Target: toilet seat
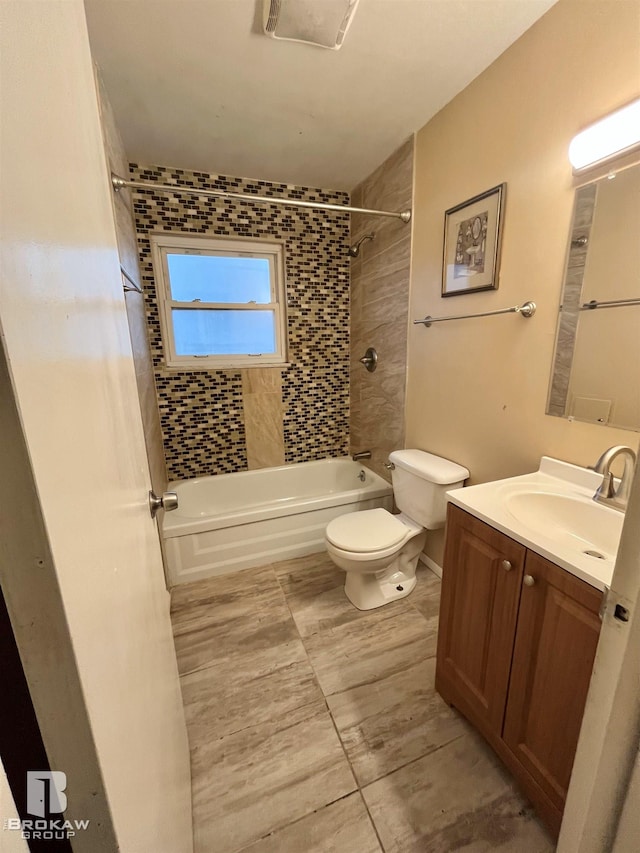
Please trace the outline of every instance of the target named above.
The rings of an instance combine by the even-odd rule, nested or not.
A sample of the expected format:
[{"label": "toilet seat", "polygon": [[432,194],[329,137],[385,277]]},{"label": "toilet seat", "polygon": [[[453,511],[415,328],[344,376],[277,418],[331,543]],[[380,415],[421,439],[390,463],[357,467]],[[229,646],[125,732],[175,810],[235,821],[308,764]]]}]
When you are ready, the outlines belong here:
[{"label": "toilet seat", "polygon": [[325,544],[329,556],[334,563],[346,572],[344,591],[348,599],[360,610],[368,610],[409,594],[416,585],[415,567],[426,538],[426,529],[405,513],[394,515],[381,507],[371,510],[363,510],[341,515],[328,523],[325,533]]},{"label": "toilet seat", "polygon": [[354,554],[370,554],[394,548],[408,538],[414,531],[404,523],[385,509],[377,508],[343,515],[331,521],[326,528],[326,539],[335,547],[344,552],[350,552]]}]

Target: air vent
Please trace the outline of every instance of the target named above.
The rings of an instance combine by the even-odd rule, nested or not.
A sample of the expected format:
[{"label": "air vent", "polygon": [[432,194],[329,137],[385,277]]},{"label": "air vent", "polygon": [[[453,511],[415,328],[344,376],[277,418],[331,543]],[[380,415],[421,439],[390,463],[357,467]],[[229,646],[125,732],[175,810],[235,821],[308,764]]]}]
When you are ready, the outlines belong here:
[{"label": "air vent", "polygon": [[264,9],[264,29],[265,33],[270,34],[275,32],[277,22],[281,6],[281,0],[265,0]]},{"label": "air vent", "polygon": [[265,34],[273,38],[304,43],[336,50],[341,47],[356,10],[359,0],[287,0],[263,0],[263,25]]}]

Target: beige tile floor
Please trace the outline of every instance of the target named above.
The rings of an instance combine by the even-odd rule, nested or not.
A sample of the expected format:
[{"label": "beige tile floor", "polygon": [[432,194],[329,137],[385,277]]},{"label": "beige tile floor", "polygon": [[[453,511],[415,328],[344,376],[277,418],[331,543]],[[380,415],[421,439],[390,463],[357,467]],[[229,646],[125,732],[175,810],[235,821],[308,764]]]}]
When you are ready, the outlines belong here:
[{"label": "beige tile floor", "polygon": [[547,853],[555,847],[494,755],[454,710],[450,709],[433,690],[440,581],[424,568],[412,596],[374,611],[360,612],[343,595],[344,578],[323,553],[178,587],[172,594],[172,616],[191,751],[196,853],[432,853],[498,851],[506,853]]}]

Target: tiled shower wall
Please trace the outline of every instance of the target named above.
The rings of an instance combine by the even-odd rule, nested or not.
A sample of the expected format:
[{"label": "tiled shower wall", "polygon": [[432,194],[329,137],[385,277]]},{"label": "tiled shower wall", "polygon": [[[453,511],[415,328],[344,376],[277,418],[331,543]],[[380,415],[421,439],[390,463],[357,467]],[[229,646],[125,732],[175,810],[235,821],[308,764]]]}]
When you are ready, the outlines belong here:
[{"label": "tiled shower wall", "polygon": [[[138,190],[133,192],[141,271],[167,467],[171,480],[344,455],[348,452],[349,418],[349,215],[296,208]],[[169,370],[165,369],[149,237],[152,232],[275,240],[284,244],[285,260],[289,362],[287,367],[221,371]],[[348,194],[161,167],[130,165],[132,179],[337,204],[349,204]]]},{"label": "tiled shower wall", "polygon": [[[398,220],[354,214],[352,224],[352,238],[354,242],[365,234],[375,233],[375,238],[362,244],[359,257],[351,262],[351,451],[372,450],[370,467],[389,480],[384,464],[391,450],[404,447],[404,420],[411,243],[411,225]],[[400,211],[412,207],[414,137],[405,143],[352,192],[353,206]],[[371,345],[378,351],[378,365],[376,371],[370,374],[358,360]]]}]

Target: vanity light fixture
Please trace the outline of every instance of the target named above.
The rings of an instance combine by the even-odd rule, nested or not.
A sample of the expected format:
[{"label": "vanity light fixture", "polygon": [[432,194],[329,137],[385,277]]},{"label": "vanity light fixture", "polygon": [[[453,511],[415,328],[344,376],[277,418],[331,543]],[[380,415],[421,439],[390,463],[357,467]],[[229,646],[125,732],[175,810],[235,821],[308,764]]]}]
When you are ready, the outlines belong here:
[{"label": "vanity light fixture", "polygon": [[640,145],[640,98],[595,123],[575,136],[569,147],[569,159],[575,172],[580,172],[612,157],[625,153]]}]

